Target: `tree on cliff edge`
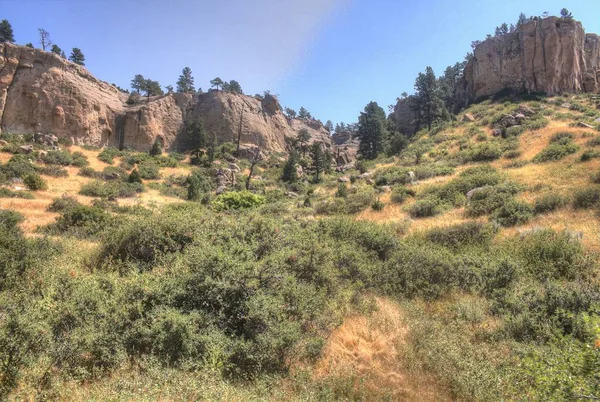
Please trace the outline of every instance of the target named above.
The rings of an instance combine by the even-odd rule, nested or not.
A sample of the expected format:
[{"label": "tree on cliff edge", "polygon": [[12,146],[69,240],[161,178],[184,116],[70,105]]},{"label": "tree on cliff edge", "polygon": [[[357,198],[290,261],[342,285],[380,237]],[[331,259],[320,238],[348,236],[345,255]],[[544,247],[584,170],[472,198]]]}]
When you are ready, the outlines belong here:
[{"label": "tree on cliff edge", "polygon": [[424,74],[420,72],[415,82],[415,87],[416,93],[411,98],[411,107],[418,115],[419,123],[425,123],[430,131],[430,129],[434,120],[442,114],[443,110],[443,102],[442,100],[438,81],[432,68],[427,66]]},{"label": "tree on cliff edge", "polygon": [[210,81],[211,87],[216,87],[217,91],[218,90],[223,86],[223,80],[220,78],[218,77]]},{"label": "tree on cliff edge", "polygon": [[83,66],[85,66],[85,57],[81,50],[78,48],[73,48],[72,51],[71,55],[69,56],[69,60],[76,64]]},{"label": "tree on cliff edge", "polygon": [[185,67],[182,71],[182,73],[179,78],[176,84],[177,86],[177,92],[186,93],[193,93],[195,90],[194,84],[194,80],[192,76],[192,71],[189,67]]},{"label": "tree on cliff edge", "polygon": [[561,18],[566,19],[573,19],[573,15],[572,14],[568,9],[564,8],[562,10],[561,8],[560,14]]},{"label": "tree on cliff edge", "polygon": [[42,47],[42,51],[46,51],[46,48],[52,45],[52,41],[51,41],[49,32],[44,29],[40,28],[39,27],[38,31],[40,39],[39,42]]},{"label": "tree on cliff edge", "polygon": [[0,42],[8,42],[12,43],[15,41],[12,27],[8,20],[4,19],[0,22]]}]

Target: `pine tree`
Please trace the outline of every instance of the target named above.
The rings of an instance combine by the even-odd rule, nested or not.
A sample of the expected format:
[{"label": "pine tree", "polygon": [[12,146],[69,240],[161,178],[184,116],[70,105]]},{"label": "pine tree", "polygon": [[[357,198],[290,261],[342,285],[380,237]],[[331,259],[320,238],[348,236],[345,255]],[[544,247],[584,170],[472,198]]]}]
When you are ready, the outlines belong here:
[{"label": "pine tree", "polygon": [[331,120],[328,120],[325,125],[325,128],[329,131],[327,132],[332,133],[334,129],[333,124]]},{"label": "pine tree", "polygon": [[66,61],[67,57],[64,51],[61,51],[61,52],[60,56],[64,59],[65,59]]},{"label": "pine tree", "polygon": [[206,138],[205,134],[202,120],[199,119],[189,124],[186,131],[189,143],[190,143],[192,158],[197,162],[202,155],[202,150],[206,145]]},{"label": "pine tree", "polygon": [[287,160],[283,168],[281,180],[285,182],[290,183],[294,182],[298,179],[297,174],[296,166],[299,160],[299,154],[295,151],[291,151],[289,155]]},{"label": "pine tree", "polygon": [[292,118],[292,119],[296,118],[297,114],[295,110],[291,108],[287,107],[284,110],[288,117]]},{"label": "pine tree", "polygon": [[76,64],[83,66],[85,66],[85,57],[81,50],[78,48],[73,48],[69,60]]},{"label": "pine tree", "polygon": [[374,159],[384,150],[385,140],[387,133],[385,126],[386,117],[385,112],[376,102],[370,102],[365,108],[359,117],[358,128],[358,136],[360,140],[359,151],[360,157],[366,159]]},{"label": "pine tree", "polygon": [[5,42],[15,43],[14,42],[14,36],[13,29],[11,25],[8,20],[4,19],[0,22],[0,43]]},{"label": "pine tree", "polygon": [[307,149],[308,149],[308,143],[311,138],[311,134],[305,127],[298,132],[296,139],[296,142],[302,152],[302,156],[305,157]]},{"label": "pine tree", "polygon": [[160,156],[162,155],[162,145],[159,139],[160,138],[156,138],[149,152],[149,155],[153,157]]},{"label": "pine tree", "polygon": [[235,80],[232,80],[227,83],[223,83],[223,90],[226,91],[238,94],[243,94],[243,92],[240,84]]},{"label": "pine tree", "polygon": [[298,114],[298,118],[303,119],[308,119],[312,118],[311,114],[308,111],[308,110],[303,107],[300,107]]},{"label": "pine tree", "polygon": [[177,88],[177,92],[186,93],[194,93],[194,80],[192,76],[192,71],[189,67],[185,67],[182,71],[182,73],[179,78],[176,84]]},{"label": "pine tree", "polygon": [[432,68],[428,66],[425,71],[425,73],[419,73],[415,83],[416,94],[409,98],[411,103],[411,107],[417,114],[419,123],[425,123],[430,130],[434,120],[438,117],[442,115],[443,109],[443,104],[437,80]]},{"label": "pine tree", "polygon": [[560,14],[561,18],[566,19],[573,19],[573,16],[571,12],[569,12],[569,10],[565,8],[563,8],[562,10],[561,8]]},{"label": "pine tree", "polygon": [[143,75],[139,74],[136,74],[132,80],[130,85],[134,92],[142,93],[140,92],[142,92],[145,85],[146,80]]},{"label": "pine tree", "polygon": [[311,168],[314,174],[313,179],[314,183],[319,183],[321,180],[321,173],[327,170],[330,165],[331,161],[331,155],[327,153],[323,149],[323,144],[320,142],[314,142],[311,146],[310,150],[311,164]]},{"label": "pine tree", "polygon": [[51,52],[56,54],[60,56],[63,52],[61,48],[58,45],[54,44],[53,44],[51,48]]},{"label": "pine tree", "polygon": [[223,86],[223,82],[221,78],[218,77],[210,81],[211,87],[216,87],[217,91],[218,90]]}]

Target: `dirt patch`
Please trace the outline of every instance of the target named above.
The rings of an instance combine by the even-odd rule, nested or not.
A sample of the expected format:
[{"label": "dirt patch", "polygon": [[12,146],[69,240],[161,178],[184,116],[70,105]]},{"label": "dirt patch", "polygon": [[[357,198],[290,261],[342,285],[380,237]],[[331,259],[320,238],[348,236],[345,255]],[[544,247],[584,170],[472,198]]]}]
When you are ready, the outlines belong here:
[{"label": "dirt patch", "polygon": [[356,379],[354,387],[365,387],[371,400],[418,401],[450,401],[448,394],[431,375],[408,371],[403,361],[408,331],[402,312],[397,304],[387,299],[376,298],[376,310],[368,316],[362,315],[352,316],[346,319],[342,325],[332,333],[324,350],[323,356],[314,369],[315,378],[323,378],[328,376],[352,373]]}]

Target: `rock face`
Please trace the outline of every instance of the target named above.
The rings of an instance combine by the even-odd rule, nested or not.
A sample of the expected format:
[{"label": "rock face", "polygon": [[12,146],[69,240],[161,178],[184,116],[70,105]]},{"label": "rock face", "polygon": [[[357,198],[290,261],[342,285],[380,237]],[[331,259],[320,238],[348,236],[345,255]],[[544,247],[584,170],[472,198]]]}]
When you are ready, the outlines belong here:
[{"label": "rock face", "polygon": [[207,133],[214,133],[220,142],[236,141],[241,126],[241,144],[247,145],[260,143],[265,151],[285,152],[286,148],[285,137],[294,137],[302,129],[308,129],[313,141],[322,141],[328,149],[332,147],[329,133],[320,122],[308,119],[289,119],[282,113],[280,104],[275,97],[268,95],[263,99],[218,91],[212,91],[198,95],[174,93],[151,98],[136,105],[127,105],[128,95],[120,91],[114,86],[94,78],[85,68],[67,61],[52,53],[6,43],[0,43],[0,130],[15,133],[39,133],[70,138],[74,143],[101,146],[109,145],[144,150],[149,150],[156,138],[161,138],[166,148],[185,149],[187,141],[184,134],[186,124],[201,117]]},{"label": "rock face", "polygon": [[458,106],[462,107],[478,98],[492,95],[506,89],[530,92],[543,92],[548,94],[590,92],[596,93],[600,91],[600,42],[597,34],[585,34],[580,22],[570,19],[561,19],[554,16],[536,21],[531,21],[519,26],[515,32],[490,38],[482,42],[474,51],[474,56],[466,65],[463,77],[459,83],[456,94]]},{"label": "rock face", "polygon": [[391,118],[396,124],[396,129],[400,132],[408,136],[414,134],[417,130],[417,126],[415,118],[415,112],[411,109],[409,104],[408,99],[398,99],[397,103],[394,108],[394,112],[390,114],[389,118]]}]

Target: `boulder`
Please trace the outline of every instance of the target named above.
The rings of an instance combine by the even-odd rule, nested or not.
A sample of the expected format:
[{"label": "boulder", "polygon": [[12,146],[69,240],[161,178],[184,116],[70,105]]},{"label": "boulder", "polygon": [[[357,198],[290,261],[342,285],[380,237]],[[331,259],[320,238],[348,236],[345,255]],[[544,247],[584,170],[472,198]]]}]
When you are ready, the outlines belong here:
[{"label": "boulder", "polygon": [[572,104],[567,103],[563,103],[559,106],[562,108],[570,109],[571,105]]},{"label": "boulder", "polygon": [[230,163],[229,165],[229,169],[235,172],[241,172],[241,170],[239,166],[238,165],[234,163]]},{"label": "boulder", "polygon": [[374,183],[374,181],[372,179],[368,178],[366,180],[366,184],[371,185],[375,184]]},{"label": "boulder", "polygon": [[507,114],[505,115],[504,115],[499,124],[503,127],[509,127],[513,126],[517,124],[517,120],[516,120],[515,116],[514,116]]},{"label": "boulder", "polygon": [[499,128],[496,128],[492,130],[492,134],[494,137],[501,136],[502,136],[503,132],[503,130]]},{"label": "boulder", "polygon": [[295,199],[299,197],[300,196],[296,193],[290,191],[285,193],[286,197],[287,197],[291,199]]},{"label": "boulder", "polygon": [[583,122],[579,122],[578,125],[578,126],[584,128],[593,129],[595,128],[591,125]]},{"label": "boulder", "polygon": [[534,110],[530,107],[527,105],[520,105],[517,109],[517,113],[520,114],[522,114],[526,116],[531,116],[535,114],[535,110]]},{"label": "boulder", "polygon": [[475,117],[471,114],[465,113],[462,119],[463,122],[471,122],[475,121]]},{"label": "boulder", "polygon": [[366,179],[370,177],[371,177],[372,173],[370,172],[366,172],[364,173],[363,173],[357,176],[358,179]]},{"label": "boulder", "polygon": [[19,146],[19,151],[20,153],[29,154],[33,152],[34,150],[33,146],[31,145],[21,145],[23,146]]},{"label": "boulder", "polygon": [[410,171],[407,173],[408,177],[410,183],[413,184],[416,182],[416,176],[414,172],[412,171]]},{"label": "boulder", "polygon": [[481,187],[477,187],[470,190],[466,193],[467,200],[468,199],[472,198],[473,195],[478,192],[483,190],[488,186],[485,186]]},{"label": "boulder", "polygon": [[525,115],[521,113],[518,113],[514,116],[517,123],[518,124],[522,124],[526,117]]},{"label": "boulder", "polygon": [[224,186],[218,186],[216,190],[216,195],[218,195],[222,194],[226,191],[226,187]]},{"label": "boulder", "polygon": [[0,146],[7,146],[8,144],[8,142],[4,140],[0,140]]},{"label": "boulder", "polygon": [[350,180],[347,176],[343,176],[338,178],[338,182],[342,183],[346,183],[350,182]]}]

